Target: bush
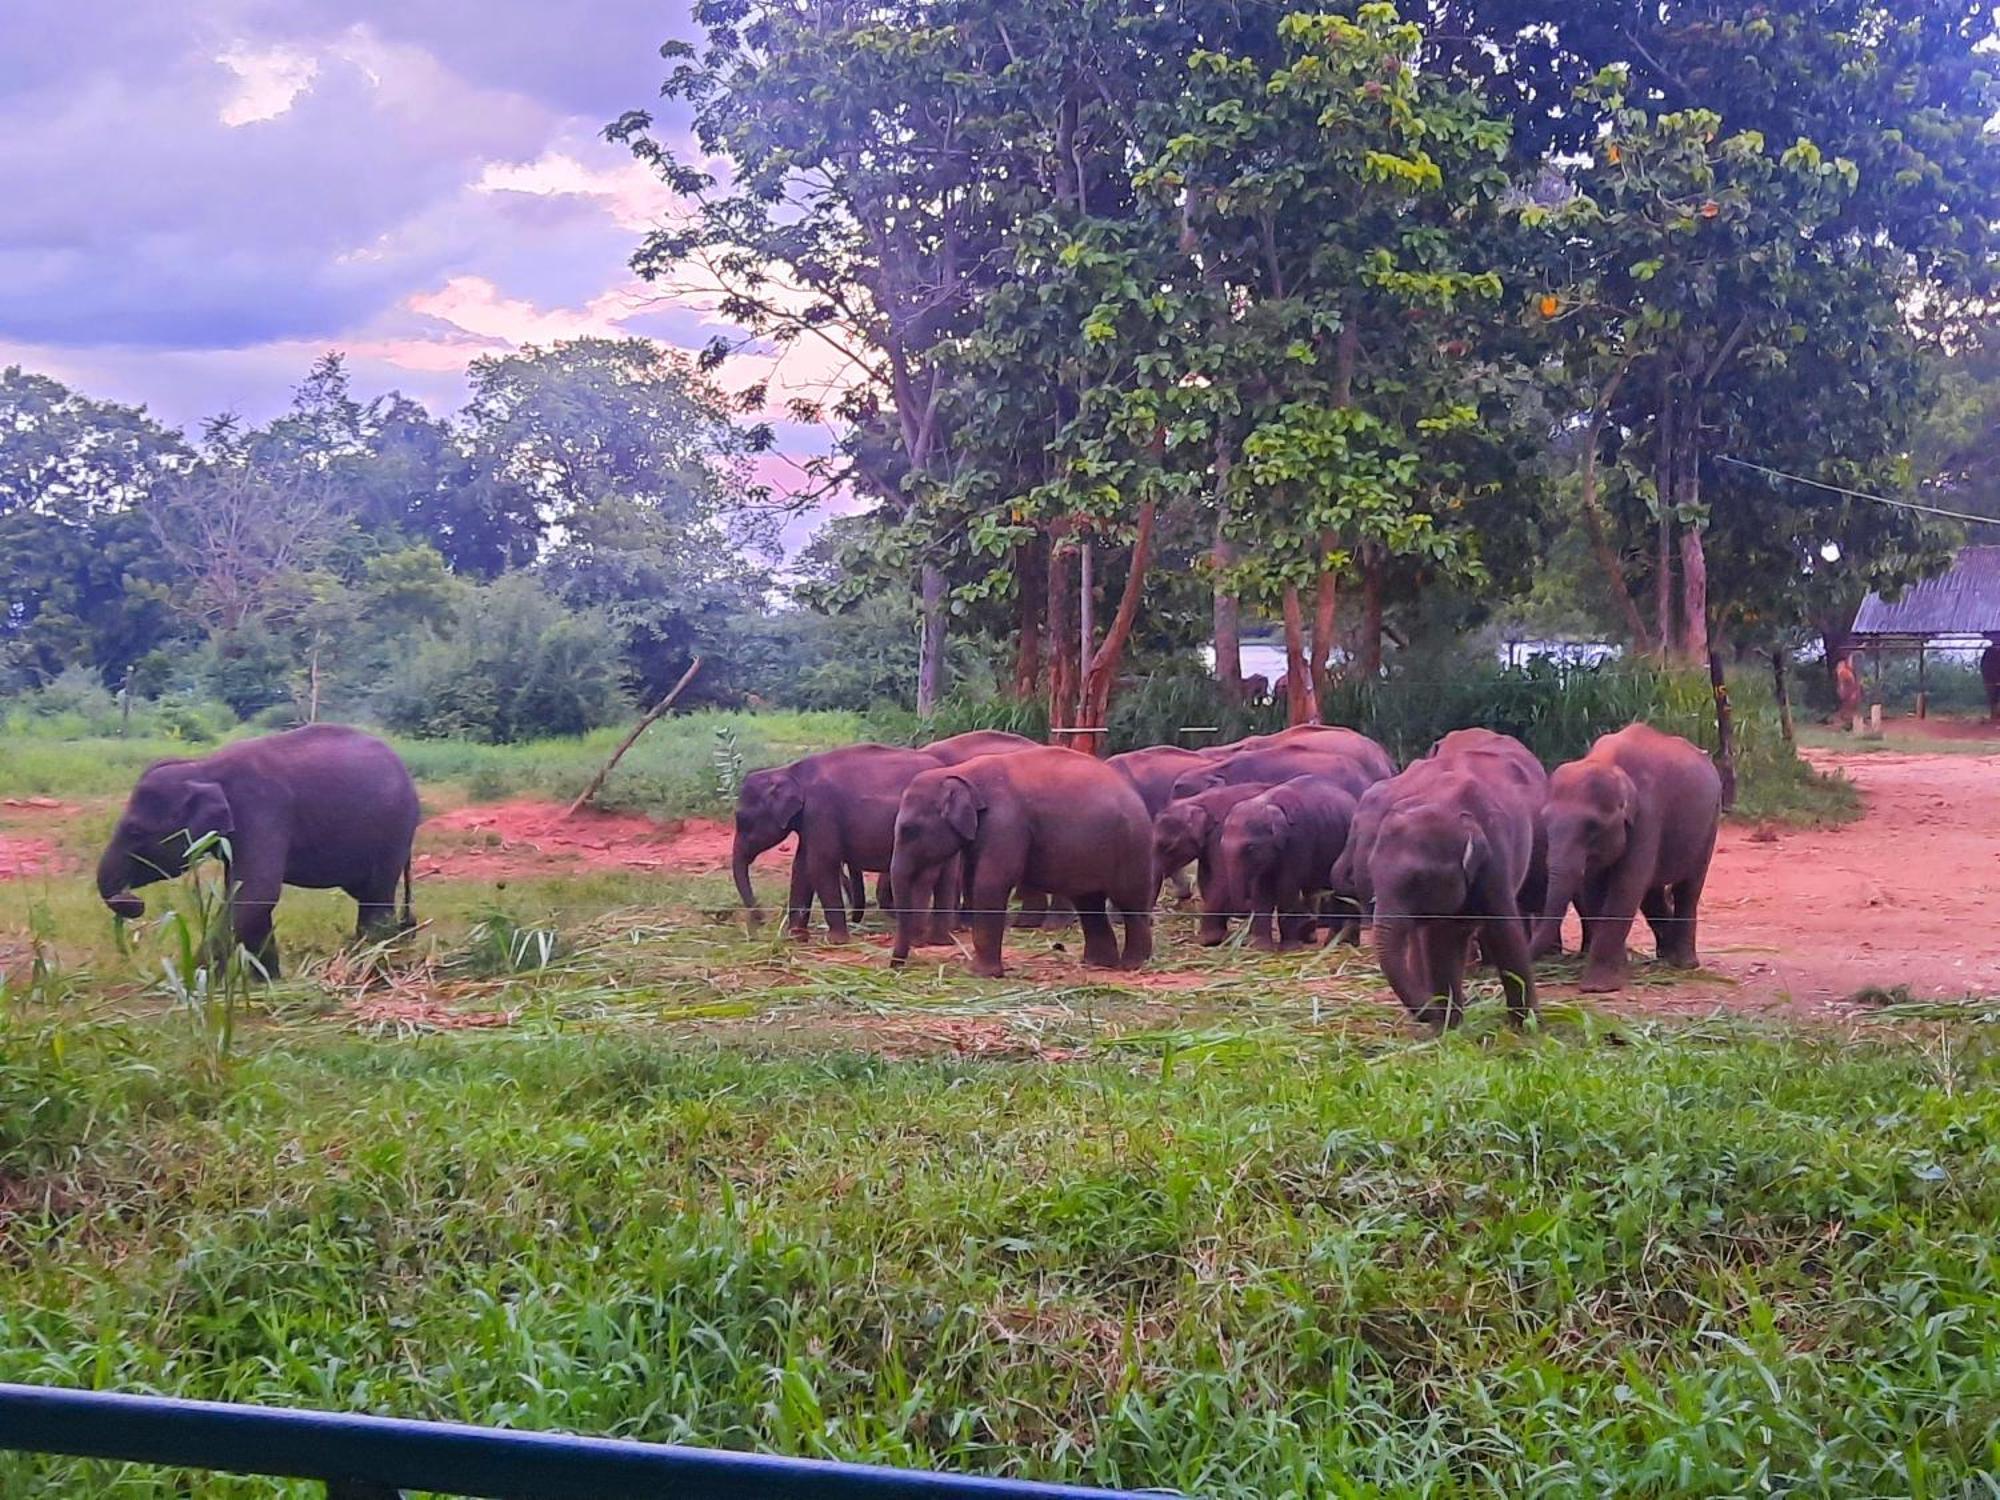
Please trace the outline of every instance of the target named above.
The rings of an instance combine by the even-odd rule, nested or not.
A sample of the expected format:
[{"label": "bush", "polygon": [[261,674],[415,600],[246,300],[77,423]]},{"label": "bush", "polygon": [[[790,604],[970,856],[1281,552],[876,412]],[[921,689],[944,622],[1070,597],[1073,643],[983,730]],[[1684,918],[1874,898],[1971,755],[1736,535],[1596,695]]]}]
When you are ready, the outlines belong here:
[{"label": "bush", "polygon": [[585,733],[622,715],[629,707],[620,685],[622,641],[600,610],[570,611],[526,575],[509,575],[469,596],[448,637],[428,637],[394,670],[374,701],[376,710],[391,729],[423,738],[459,738],[494,743]]}]

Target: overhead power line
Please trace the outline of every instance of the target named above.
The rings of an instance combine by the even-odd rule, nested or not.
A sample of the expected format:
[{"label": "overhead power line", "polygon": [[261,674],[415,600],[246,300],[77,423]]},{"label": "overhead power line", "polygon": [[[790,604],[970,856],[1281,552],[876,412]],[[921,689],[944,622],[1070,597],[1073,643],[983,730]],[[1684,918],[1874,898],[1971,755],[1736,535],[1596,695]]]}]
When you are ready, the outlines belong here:
[{"label": "overhead power line", "polygon": [[1776,479],[1782,479],[1847,496],[1906,510],[1952,519],[1992,525],[2000,524],[2000,519],[1872,494],[1790,473],[1728,455],[1717,454],[1716,458],[1721,462],[1754,471]]}]

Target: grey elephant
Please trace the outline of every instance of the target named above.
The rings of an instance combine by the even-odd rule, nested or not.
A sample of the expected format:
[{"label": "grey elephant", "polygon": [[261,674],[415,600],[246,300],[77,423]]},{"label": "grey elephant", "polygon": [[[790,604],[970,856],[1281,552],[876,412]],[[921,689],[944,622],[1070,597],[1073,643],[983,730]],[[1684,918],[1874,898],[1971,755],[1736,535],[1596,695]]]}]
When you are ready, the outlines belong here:
[{"label": "grey elephant", "polygon": [[1331,888],[1331,869],[1345,846],[1357,799],[1340,781],[1320,775],[1291,779],[1235,806],[1225,817],[1213,861],[1216,873],[1245,905],[1251,944],[1262,949],[1301,945],[1311,941],[1316,925],[1318,899]]},{"label": "grey elephant", "polygon": [[1464,973],[1473,938],[1499,972],[1511,1020],[1518,1025],[1537,1008],[1528,937],[1519,902],[1534,847],[1535,806],[1530,796],[1508,782],[1456,769],[1427,777],[1421,787],[1393,803],[1381,821],[1368,865],[1375,896],[1374,935],[1378,959],[1397,995],[1416,1020],[1440,1030],[1457,1025],[1464,1009]]},{"label": "grey elephant", "polygon": [[398,879],[402,882],[402,925],[412,922],[410,879],[411,849],[421,814],[415,785],[396,751],[372,735],[344,726],[314,725],[227,746],[203,758],[156,761],[140,775],[97,866],[97,886],[104,901],[119,917],[136,918],[146,909],[135,889],[185,871],[190,844],[212,833],[227,841],[225,868],[231,935],[274,978],[280,971],[272,917],[283,886],[342,889],[357,901],[359,935],[391,929],[399,921],[395,901]]},{"label": "grey elephant", "polygon": [[[1142,799],[1126,778],[1091,755],[1064,748],[1044,748],[977,759],[924,772],[904,791],[895,821],[891,882],[902,908],[891,962],[904,963],[917,936],[917,904],[947,871],[963,860],[965,901],[973,932],[972,972],[990,978],[1002,974],[1002,945],[1011,895],[1023,887],[1074,900],[1083,932],[1085,962],[1095,966],[1141,967],[1152,952],[1150,826]],[[1125,946],[1122,955],[1107,912],[1107,903],[1125,923]]]},{"label": "grey elephant", "polygon": [[1215,863],[1218,839],[1229,811],[1239,804],[1268,790],[1259,782],[1219,786],[1168,803],[1153,819],[1152,839],[1155,898],[1167,879],[1194,862],[1203,905],[1198,938],[1203,946],[1216,946],[1228,938],[1228,913],[1244,909]]},{"label": "grey elephant", "polygon": [[1538,954],[1557,948],[1564,912],[1574,902],[1582,919],[1585,966],[1579,987],[1588,992],[1615,991],[1625,983],[1627,939],[1635,916],[1643,912],[1654,932],[1660,959],[1673,966],[1696,967],[1698,906],[1717,839],[1722,796],[1720,775],[1707,754],[1689,741],[1640,723],[1599,738],[1583,758],[1559,767],[1550,779],[1545,808],[1549,876],[1533,947]]}]

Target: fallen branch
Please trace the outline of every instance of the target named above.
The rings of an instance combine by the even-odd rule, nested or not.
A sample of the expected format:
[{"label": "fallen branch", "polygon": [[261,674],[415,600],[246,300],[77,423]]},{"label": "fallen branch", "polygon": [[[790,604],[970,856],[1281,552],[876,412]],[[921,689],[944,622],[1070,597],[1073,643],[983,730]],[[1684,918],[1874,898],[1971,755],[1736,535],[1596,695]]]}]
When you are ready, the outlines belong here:
[{"label": "fallen branch", "polygon": [[645,730],[670,710],[681,693],[695,676],[702,664],[702,658],[697,656],[668,694],[640,719],[569,808],[565,816],[573,817],[589,804],[599,791],[614,768]]}]

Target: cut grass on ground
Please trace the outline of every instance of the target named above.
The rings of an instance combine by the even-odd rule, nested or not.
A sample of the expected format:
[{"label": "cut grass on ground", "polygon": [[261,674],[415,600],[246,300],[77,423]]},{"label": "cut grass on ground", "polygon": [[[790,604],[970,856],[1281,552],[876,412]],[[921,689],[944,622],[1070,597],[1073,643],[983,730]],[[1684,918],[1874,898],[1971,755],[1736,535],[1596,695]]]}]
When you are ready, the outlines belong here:
[{"label": "cut grass on ground", "polygon": [[[548,1013],[496,1035],[364,1036],[281,1004],[217,1071],[177,1015],[92,1022],[78,999],[14,1000],[0,1038],[0,1378],[421,1416],[1247,1497],[1395,1494],[1737,1493],[1754,1485],[1831,1494],[1967,1493],[2000,1459],[2000,1088],[1987,1028],[1931,1026],[1924,1042],[1605,1026],[1572,1010],[1537,1037],[1508,1036],[1484,1004],[1473,1035],[1430,1046],[1381,1024],[1317,1025],[1272,959],[1195,1015],[1120,1028],[1084,1016],[1130,999],[1084,989],[1045,1005],[1063,1054],[891,1058],[827,1038],[812,1016],[1021,1015],[1002,985],[834,977],[778,955],[757,987],[743,939],[687,948],[685,974],[735,982],[769,1024],[704,1032],[659,1021],[696,997],[622,983],[599,933],[514,997]],[[22,1456],[0,1458],[0,1493],[141,1496],[308,1493]]]}]

